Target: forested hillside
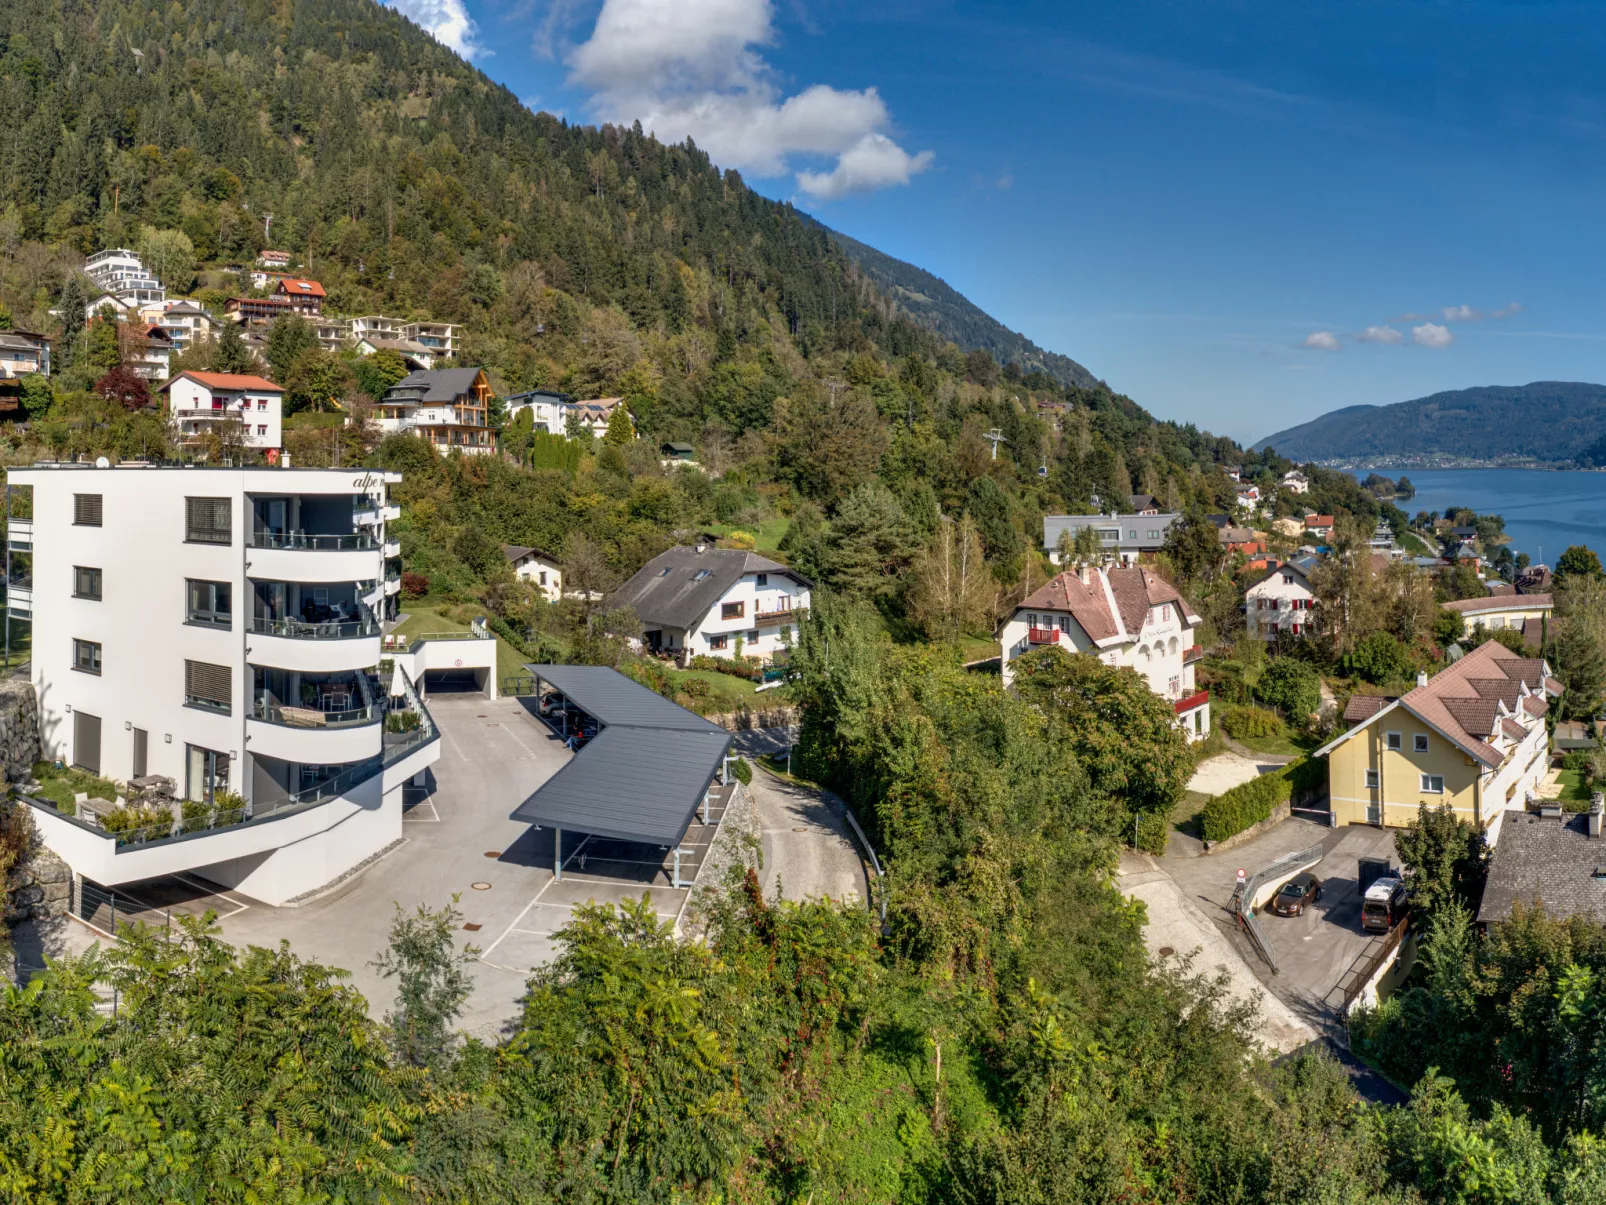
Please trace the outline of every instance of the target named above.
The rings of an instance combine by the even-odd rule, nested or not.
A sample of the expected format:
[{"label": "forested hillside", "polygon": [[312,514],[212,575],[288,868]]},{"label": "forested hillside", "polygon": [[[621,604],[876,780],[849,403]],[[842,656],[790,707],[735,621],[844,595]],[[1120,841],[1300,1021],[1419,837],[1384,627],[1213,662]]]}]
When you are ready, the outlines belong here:
[{"label": "forested hillside", "polygon": [[1378,463],[1436,457],[1482,460],[1521,459],[1558,463],[1606,464],[1606,386],[1575,382],[1536,382],[1522,386],[1493,386],[1447,391],[1389,406],[1349,406],[1259,440],[1255,446],[1303,460],[1343,460]]}]

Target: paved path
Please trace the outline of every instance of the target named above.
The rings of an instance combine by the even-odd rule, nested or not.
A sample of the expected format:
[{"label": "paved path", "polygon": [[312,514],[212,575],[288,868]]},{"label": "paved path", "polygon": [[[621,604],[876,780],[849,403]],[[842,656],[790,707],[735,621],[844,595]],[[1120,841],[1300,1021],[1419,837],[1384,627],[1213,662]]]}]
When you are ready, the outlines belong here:
[{"label": "paved path", "polygon": [[763,852],[762,880],[766,898],[781,895],[794,900],[823,897],[869,901],[867,868],[845,818],[845,805],[832,793],[791,783],[755,766],[750,791]]}]

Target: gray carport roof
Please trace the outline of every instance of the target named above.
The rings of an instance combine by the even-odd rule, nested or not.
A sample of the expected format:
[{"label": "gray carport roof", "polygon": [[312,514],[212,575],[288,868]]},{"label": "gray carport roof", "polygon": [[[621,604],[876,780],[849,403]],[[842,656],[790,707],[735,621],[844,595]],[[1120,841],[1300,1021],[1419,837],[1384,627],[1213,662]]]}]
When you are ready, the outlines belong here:
[{"label": "gray carport roof", "polygon": [[599,721],[602,731],[512,813],[513,820],[588,833],[595,836],[667,846],[679,843],[719,770],[732,742],[731,734],[607,667],[535,665],[525,666]]}]

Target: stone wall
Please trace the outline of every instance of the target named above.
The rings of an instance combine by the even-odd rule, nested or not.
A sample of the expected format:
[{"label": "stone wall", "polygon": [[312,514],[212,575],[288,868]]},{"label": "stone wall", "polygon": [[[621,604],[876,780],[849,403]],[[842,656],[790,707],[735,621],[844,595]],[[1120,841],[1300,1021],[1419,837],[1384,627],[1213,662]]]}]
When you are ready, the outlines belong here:
[{"label": "stone wall", "polygon": [[801,711],[798,707],[789,705],[761,710],[743,709],[739,711],[705,716],[709,721],[732,732],[793,726],[801,724]]},{"label": "stone wall", "polygon": [[6,780],[12,782],[20,781],[27,777],[33,764],[40,759],[37,704],[33,685],[27,679],[0,679],[0,765],[4,770]]},{"label": "stone wall", "polygon": [[70,910],[71,872],[67,864],[43,846],[36,845],[19,865],[13,869],[8,885],[6,921],[10,923],[66,916]]}]

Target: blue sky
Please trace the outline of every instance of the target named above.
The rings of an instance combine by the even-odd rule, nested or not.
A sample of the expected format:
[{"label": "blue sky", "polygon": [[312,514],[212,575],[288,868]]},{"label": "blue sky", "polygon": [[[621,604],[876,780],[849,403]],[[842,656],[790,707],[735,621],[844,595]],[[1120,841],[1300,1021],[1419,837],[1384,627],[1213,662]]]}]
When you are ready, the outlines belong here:
[{"label": "blue sky", "polygon": [[848,3],[841,0],[392,0],[529,103],[576,121],[640,119],[663,137],[692,137],[764,194],[790,200],[836,228],[939,275],[1001,321],[1076,359],[1156,413],[1249,441],[1344,405],[1398,401],[1445,389],[1546,379],[1606,381],[1606,292],[1597,281],[1606,239],[1606,6],[1539,3],[1313,3],[1216,0],[1211,3]]}]

